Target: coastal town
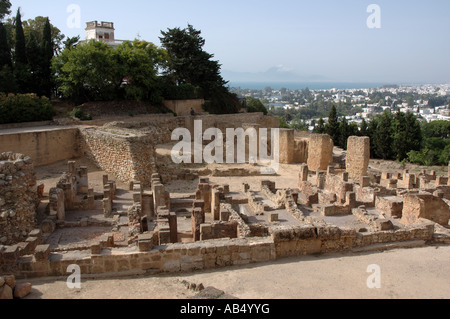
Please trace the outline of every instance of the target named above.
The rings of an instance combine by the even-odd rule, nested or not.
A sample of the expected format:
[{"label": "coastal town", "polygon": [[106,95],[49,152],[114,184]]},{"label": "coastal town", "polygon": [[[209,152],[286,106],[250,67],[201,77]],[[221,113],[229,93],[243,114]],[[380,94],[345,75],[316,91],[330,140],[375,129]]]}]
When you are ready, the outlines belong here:
[{"label": "coastal town", "polygon": [[[400,111],[404,113],[411,112],[419,119],[429,122],[441,120],[450,120],[450,109],[449,105],[450,93],[450,84],[431,84],[427,85],[387,85],[376,88],[354,89],[331,89],[311,90],[307,89],[291,90],[285,88],[275,89],[268,87],[263,90],[256,90],[235,88],[231,90],[243,98],[249,97],[260,99],[270,112],[279,115],[287,111],[294,116],[298,115],[308,127],[310,131],[314,130],[314,125],[321,117],[327,123],[327,113],[321,115],[317,106],[334,104],[345,106],[347,111],[344,115],[349,123],[355,123],[360,124],[363,119],[367,120],[387,110],[394,112]],[[312,109],[317,112],[307,112]]]}]

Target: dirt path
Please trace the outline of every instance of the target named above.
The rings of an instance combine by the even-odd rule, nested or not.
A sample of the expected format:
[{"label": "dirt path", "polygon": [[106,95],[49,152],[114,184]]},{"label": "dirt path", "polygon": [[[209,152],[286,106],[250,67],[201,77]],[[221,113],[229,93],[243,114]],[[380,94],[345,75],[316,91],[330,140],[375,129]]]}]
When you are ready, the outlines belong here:
[{"label": "dirt path", "polygon": [[[448,269],[450,258],[450,246],[429,246],[420,248],[390,250],[385,252],[352,254],[353,253],[301,257],[280,260],[272,263],[257,264],[246,267],[234,267],[225,269],[187,274],[112,279],[82,280],[81,290],[67,288],[65,279],[56,280],[31,280],[33,287],[32,294],[26,297],[32,299],[182,299],[191,298],[196,293],[185,288],[181,281],[185,280],[189,282],[198,284],[202,283],[205,287],[212,286],[238,298],[263,299],[317,299],[328,298],[339,299],[343,298],[370,299],[409,299],[450,298],[450,276]],[[381,272],[381,289],[368,289],[367,280],[372,273],[367,273],[367,267],[372,264],[380,265]]]}]

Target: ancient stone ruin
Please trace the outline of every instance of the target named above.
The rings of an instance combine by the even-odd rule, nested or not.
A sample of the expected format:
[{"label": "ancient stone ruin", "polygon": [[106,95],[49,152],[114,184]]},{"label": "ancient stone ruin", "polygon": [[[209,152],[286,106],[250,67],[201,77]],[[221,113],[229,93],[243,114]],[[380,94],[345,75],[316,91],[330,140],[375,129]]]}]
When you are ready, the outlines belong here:
[{"label": "ancient stone ruin", "polygon": [[[280,171],[276,175],[261,174],[262,163],[249,163],[238,165],[220,164],[174,164],[171,160],[171,149],[175,142],[170,139],[171,132],[178,127],[193,128],[193,117],[153,116],[149,119],[108,123],[102,126],[82,127],[75,130],[72,141],[76,153],[65,159],[66,168],[56,183],[44,186],[43,181],[37,181],[31,157],[10,152],[0,154],[0,266],[3,272],[21,277],[64,276],[70,264],[79,265],[83,274],[130,272],[154,273],[191,271],[268,261],[291,256],[341,251],[350,251],[395,243],[421,245],[433,243],[446,244],[450,243],[450,176],[440,176],[435,172],[409,173],[374,172],[369,169],[370,142],[368,138],[350,137],[345,162],[335,156],[333,142],[328,135],[302,134],[289,130],[280,130]],[[256,113],[247,115],[201,116],[205,128],[252,127],[276,129],[278,125],[273,118]],[[72,158],[87,158],[95,164],[102,173],[100,181],[93,186],[93,173]]]}]

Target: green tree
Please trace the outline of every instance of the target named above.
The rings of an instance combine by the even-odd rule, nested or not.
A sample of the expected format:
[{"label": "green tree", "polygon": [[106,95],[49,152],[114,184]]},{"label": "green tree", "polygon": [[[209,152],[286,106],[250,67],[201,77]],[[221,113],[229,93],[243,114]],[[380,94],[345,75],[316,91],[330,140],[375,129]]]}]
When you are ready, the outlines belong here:
[{"label": "green tree", "polygon": [[378,124],[375,131],[374,139],[375,149],[375,153],[378,157],[386,160],[393,159],[393,155],[392,146],[393,141],[392,118],[392,114],[387,110],[382,113],[379,119]]},{"label": "green tree", "polygon": [[123,75],[118,68],[114,55],[113,48],[102,42],[93,40],[83,45],[70,49],[64,50],[59,56],[54,59],[53,64],[54,72],[58,75],[57,82],[59,89],[63,96],[71,100],[76,103],[80,103],[91,100],[112,100],[116,97],[122,82]]},{"label": "green tree", "polygon": [[369,136],[369,128],[367,122],[364,120],[366,119],[362,119],[359,129],[359,131],[358,135],[361,136]]},{"label": "green tree", "polygon": [[261,101],[261,100],[251,97],[247,97],[246,100],[246,105],[249,113],[261,112],[265,114],[263,115],[267,115],[268,112],[267,109]]},{"label": "green tree", "polygon": [[146,41],[134,40],[133,42],[127,41],[122,44],[114,51],[113,55],[116,61],[116,66],[122,78],[128,78],[128,84],[124,86],[125,98],[135,100],[149,100],[151,97],[152,89],[157,88],[160,80],[158,76],[158,68],[165,63],[165,51],[159,48],[155,45]]},{"label": "green tree", "polygon": [[208,112],[217,114],[224,113],[233,113],[238,111],[240,107],[239,101],[235,95],[231,94],[225,86],[227,83],[222,77],[220,73],[221,66],[217,61],[211,60],[214,56],[203,50],[206,41],[201,37],[201,31],[197,30],[190,24],[184,29],[176,28],[166,31],[161,31],[162,35],[160,39],[163,47],[167,50],[168,60],[168,64],[164,73],[169,80],[176,84],[192,84],[193,86],[200,87],[204,95],[205,99],[210,100],[205,104],[205,108]]},{"label": "green tree", "polygon": [[44,95],[51,98],[53,88],[52,61],[54,54],[54,45],[52,37],[51,25],[49,20],[50,19],[46,18],[43,30],[41,50],[41,60],[39,74],[41,83],[40,88],[37,93],[40,95]]},{"label": "green tree", "polygon": [[18,9],[15,21],[15,34],[14,57],[14,77],[18,87],[18,91],[21,93],[29,93],[28,86],[30,82],[30,71],[28,65],[28,61],[26,51],[26,43],[22,23],[20,9]]},{"label": "green tree", "polygon": [[20,9],[18,9],[15,21],[15,40],[14,59],[15,63],[21,63],[25,65],[27,64],[26,45],[25,37],[22,23]]},{"label": "green tree", "polygon": [[0,22],[0,67],[2,67],[6,65],[11,67],[12,66],[11,53],[11,49],[9,45],[8,40],[7,31],[3,23]]},{"label": "green tree", "polygon": [[63,40],[65,37],[65,35],[61,33],[60,29],[50,23],[48,17],[38,16],[33,19],[29,19],[23,22],[23,27],[25,38],[28,38],[30,34],[34,34],[35,37],[38,43],[44,43],[46,40],[51,46],[53,51],[53,55],[59,54],[63,48]]},{"label": "green tree", "polygon": [[419,151],[421,148],[422,140],[422,136],[420,124],[417,119],[413,114],[409,112],[405,114],[401,112],[397,112],[393,119],[393,151],[395,156],[397,160],[401,161],[407,158],[410,151]]},{"label": "green tree", "polygon": [[325,127],[323,118],[321,117],[318,122],[316,126],[315,125],[314,133],[320,134],[324,134],[325,132]]},{"label": "green tree", "polygon": [[64,49],[69,49],[77,45],[80,40],[80,36],[76,36],[74,37],[70,37],[66,39],[63,43],[64,45]]},{"label": "green tree", "polygon": [[339,144],[337,144],[345,150],[347,149],[347,142],[348,138],[350,135],[350,131],[348,123],[346,117],[344,116],[341,121],[339,125]]},{"label": "green tree", "polygon": [[328,133],[334,142],[336,144],[334,145],[339,145],[339,124],[338,119],[336,106],[333,104],[329,115],[329,119],[327,124],[325,127],[327,135]]},{"label": "green tree", "polygon": [[11,13],[10,8],[11,8],[11,4],[9,0],[0,0],[0,23],[4,18],[5,16],[10,14]]}]

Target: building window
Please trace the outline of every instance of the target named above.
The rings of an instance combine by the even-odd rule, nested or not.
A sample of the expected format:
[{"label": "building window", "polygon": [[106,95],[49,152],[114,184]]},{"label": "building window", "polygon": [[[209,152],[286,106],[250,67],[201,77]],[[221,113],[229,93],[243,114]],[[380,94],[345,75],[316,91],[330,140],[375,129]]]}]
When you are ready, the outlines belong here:
[{"label": "building window", "polygon": [[110,36],[109,33],[105,33],[104,36],[105,39],[109,40]]}]

